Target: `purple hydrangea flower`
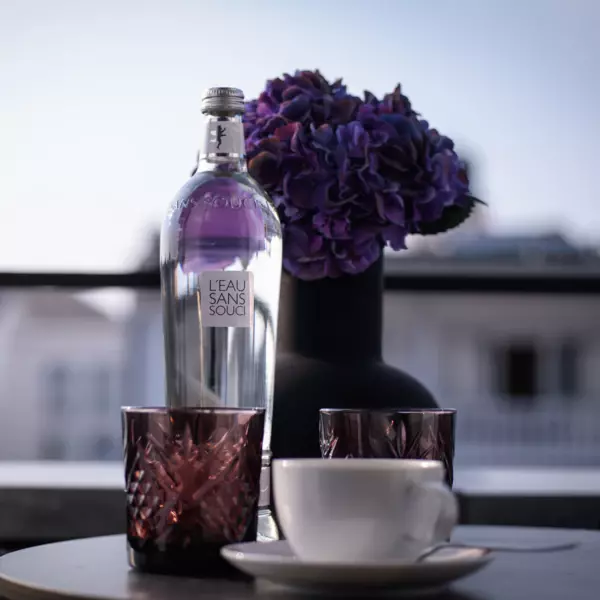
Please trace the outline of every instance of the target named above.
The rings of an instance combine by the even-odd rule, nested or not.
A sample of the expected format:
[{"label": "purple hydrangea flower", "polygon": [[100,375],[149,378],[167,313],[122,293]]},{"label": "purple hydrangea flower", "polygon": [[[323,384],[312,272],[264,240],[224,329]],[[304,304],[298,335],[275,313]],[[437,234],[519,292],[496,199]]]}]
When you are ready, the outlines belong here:
[{"label": "purple hydrangea flower", "polygon": [[[464,208],[467,217],[471,200],[466,173],[450,139],[441,135],[415,112],[399,86],[380,101],[367,91],[363,99],[350,95],[340,80],[330,83],[317,71],[299,71],[269,81],[258,98],[247,103],[244,124],[250,172],[271,195],[280,215],[284,234],[284,267],[295,276],[306,280],[360,273],[377,261],[386,245],[403,250],[407,234],[443,230],[445,211],[450,208]],[[453,227],[462,220],[454,214]]]}]

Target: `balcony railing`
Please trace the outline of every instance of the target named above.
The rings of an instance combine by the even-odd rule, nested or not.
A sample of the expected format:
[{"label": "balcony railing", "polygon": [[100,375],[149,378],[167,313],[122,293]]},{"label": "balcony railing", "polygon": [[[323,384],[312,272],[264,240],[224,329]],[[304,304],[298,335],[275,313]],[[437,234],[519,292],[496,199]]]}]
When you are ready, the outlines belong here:
[{"label": "balcony railing", "polygon": [[[407,269],[402,266],[388,271],[384,279],[385,289],[392,291],[408,291],[428,293],[446,292],[451,293],[479,293],[558,294],[600,294],[600,269],[595,271],[560,271],[560,273],[548,273],[524,269],[498,270],[449,271],[424,268],[419,272],[413,268]],[[0,288],[27,288],[54,287],[68,289],[129,288],[131,289],[158,289],[160,285],[159,271],[135,271],[119,273],[47,272],[0,272]]]},{"label": "balcony railing", "polygon": [[514,466],[554,466],[558,467],[575,466],[596,466],[600,464],[600,409],[592,399],[583,397],[577,400],[554,398],[540,398],[539,407],[534,410],[494,410],[479,408],[498,405],[493,399],[483,398],[463,409],[457,422],[457,463],[464,466],[500,464]]}]

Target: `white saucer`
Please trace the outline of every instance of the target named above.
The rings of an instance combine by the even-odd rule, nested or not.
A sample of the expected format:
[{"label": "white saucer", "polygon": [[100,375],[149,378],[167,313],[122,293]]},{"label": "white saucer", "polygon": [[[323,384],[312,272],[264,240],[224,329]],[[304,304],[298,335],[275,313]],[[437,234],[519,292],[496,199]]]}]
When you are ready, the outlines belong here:
[{"label": "white saucer", "polygon": [[459,578],[479,570],[492,559],[489,549],[475,547],[455,548],[445,548],[418,563],[394,560],[382,562],[342,564],[338,563],[312,563],[300,561],[292,552],[286,541],[254,542],[235,544],[224,547],[221,551],[222,556],[234,566],[252,576],[288,586],[313,589],[320,589],[329,587],[374,588],[386,588],[393,587],[412,592],[424,592],[438,589]]}]

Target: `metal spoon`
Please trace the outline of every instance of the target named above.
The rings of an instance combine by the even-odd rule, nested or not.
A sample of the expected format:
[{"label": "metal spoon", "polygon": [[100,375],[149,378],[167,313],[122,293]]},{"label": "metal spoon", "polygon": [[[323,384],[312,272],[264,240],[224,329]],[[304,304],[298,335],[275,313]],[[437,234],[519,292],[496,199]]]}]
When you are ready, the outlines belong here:
[{"label": "metal spoon", "polygon": [[523,545],[515,546],[507,544],[499,544],[481,545],[465,543],[451,542],[440,544],[426,550],[417,558],[416,562],[422,561],[436,553],[444,549],[451,548],[475,548],[485,550],[489,552],[505,552],[528,553],[537,553],[561,551],[573,549],[581,544],[578,542],[572,542],[541,545]]}]

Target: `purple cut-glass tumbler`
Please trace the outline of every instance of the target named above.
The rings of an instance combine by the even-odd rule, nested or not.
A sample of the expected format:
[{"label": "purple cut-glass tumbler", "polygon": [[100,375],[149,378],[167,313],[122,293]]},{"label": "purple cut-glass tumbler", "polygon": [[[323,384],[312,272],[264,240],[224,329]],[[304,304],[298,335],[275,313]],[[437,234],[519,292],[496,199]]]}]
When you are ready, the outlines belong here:
[{"label": "purple cut-glass tumbler", "polygon": [[456,411],[452,409],[321,409],[320,414],[320,445],[322,458],[393,458],[438,460],[444,464],[446,472],[446,482],[450,488],[453,482],[454,438]]},{"label": "purple cut-glass tumbler", "polygon": [[127,509],[127,536],[130,565],[145,571],[196,576],[229,571],[224,560],[220,558],[220,549],[228,543],[256,540],[257,510],[260,488],[261,458],[265,411],[261,409],[199,408],[174,409],[162,408],[123,408],[122,413]]}]

